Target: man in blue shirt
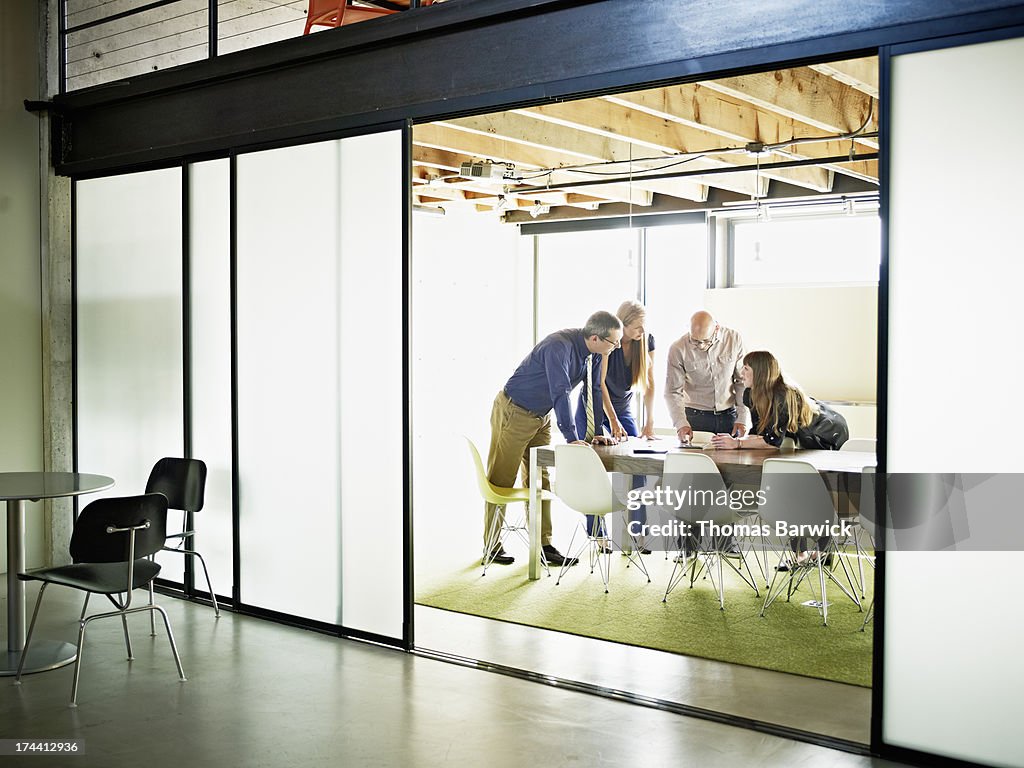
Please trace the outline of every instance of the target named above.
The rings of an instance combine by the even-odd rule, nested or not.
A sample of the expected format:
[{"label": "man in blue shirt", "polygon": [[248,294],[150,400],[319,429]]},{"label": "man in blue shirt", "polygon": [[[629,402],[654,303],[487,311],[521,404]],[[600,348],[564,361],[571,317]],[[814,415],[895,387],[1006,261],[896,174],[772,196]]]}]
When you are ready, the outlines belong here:
[{"label": "man in blue shirt", "polygon": [[[584,328],[565,329],[551,334],[542,340],[521,363],[494,400],[491,417],[491,437],[487,466],[488,480],[498,487],[513,487],[521,466],[525,485],[529,485],[529,448],[548,444],[551,440],[551,410],[555,413],[557,425],[567,443],[609,442],[603,435],[581,435],[577,432],[570,403],[570,392],[586,377],[589,357],[593,385],[591,391],[600,392],[601,358],[619,346],[622,334],[621,320],[609,312],[598,311],[589,318]],[[486,503],[484,518],[484,558],[500,564],[511,564],[515,559],[502,548],[497,533],[503,521],[495,516],[495,505]],[[550,503],[545,500],[542,504],[541,540],[544,556],[550,565],[575,564],[575,560],[569,561],[551,543]],[[599,424],[603,405],[598,401],[594,404]],[[549,488],[547,473],[543,472],[542,487]]]}]

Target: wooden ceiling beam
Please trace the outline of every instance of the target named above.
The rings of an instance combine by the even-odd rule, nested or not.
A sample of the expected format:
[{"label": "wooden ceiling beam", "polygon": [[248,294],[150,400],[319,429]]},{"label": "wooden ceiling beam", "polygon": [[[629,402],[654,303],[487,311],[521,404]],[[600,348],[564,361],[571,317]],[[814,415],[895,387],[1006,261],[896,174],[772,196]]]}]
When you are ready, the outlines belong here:
[{"label": "wooden ceiling beam", "polygon": [[879,99],[879,86],[878,63],[877,57],[871,56],[856,59],[852,59],[822,64],[809,65],[811,69],[831,77],[852,87],[870,96],[875,99]]},{"label": "wooden ceiling beam", "polygon": [[[829,133],[848,133],[856,130],[866,123],[870,131],[877,118],[873,99],[859,90],[808,67],[799,67],[702,82],[704,87],[750,103],[757,107],[812,126]],[[859,142],[877,149],[877,140],[863,139]]]},{"label": "wooden ceiling beam", "polygon": [[[531,146],[484,133],[464,131],[442,123],[416,125],[413,132],[414,156],[420,147],[465,154],[469,158],[486,158],[494,161],[515,163],[518,175],[533,176],[523,183],[540,186],[548,182],[548,176],[536,176],[537,169],[554,168],[579,164],[581,158],[541,147]],[[641,183],[628,184],[610,183],[587,187],[586,194],[639,205],[650,205],[653,190]],[[696,201],[706,200],[707,188],[701,184],[682,180],[674,180],[673,190],[677,196]],[[553,185],[570,181],[594,180],[594,177],[576,172],[559,170],[552,173],[549,181]]]},{"label": "wooden ceiling beam", "polygon": [[514,186],[501,190],[496,189],[477,180],[461,179],[449,179],[441,180],[429,172],[434,169],[424,166],[417,166],[412,169],[413,195],[432,197],[452,201],[469,201],[486,207],[495,208],[502,204],[499,195],[504,196],[506,206],[531,207],[538,203],[551,206],[568,206],[591,210],[600,204],[612,201],[622,202],[615,198],[606,198],[587,194],[571,193],[556,190],[524,193],[517,192]]},{"label": "wooden ceiling beam", "polygon": [[[634,158],[655,154],[670,158],[680,155],[718,149],[732,145],[740,147],[747,141],[723,141],[723,137],[692,124],[675,121],[664,115],[656,115],[605,99],[596,98],[534,107],[516,112],[573,129],[628,142],[638,148],[631,153]],[[826,193],[831,187],[831,174],[823,169],[811,168],[777,170],[766,176]],[[686,170],[717,169],[731,165],[750,166],[751,160],[742,153],[725,154],[718,153],[687,159]],[[747,176],[727,176],[718,178],[714,185],[744,194],[755,194],[754,173]]]},{"label": "wooden ceiling beam", "polygon": [[[691,83],[603,97],[609,101],[667,119],[698,127],[727,141],[739,143],[758,141],[768,144],[776,144],[794,139],[818,138],[829,133],[816,127],[776,113],[760,109],[749,102],[711,90],[700,84]],[[822,158],[849,153],[851,142],[833,140],[798,144],[775,153],[786,159]],[[824,167],[860,178],[865,178],[865,169],[858,163]],[[877,175],[871,180],[877,183]]]},{"label": "wooden ceiling beam", "polygon": [[[450,122],[453,127],[468,131],[491,135],[533,146],[541,146],[560,153],[576,157],[574,164],[601,162],[628,163],[632,159],[657,155],[668,158],[678,153],[653,144],[654,132],[645,137],[649,140],[642,144],[621,137],[609,131],[590,125],[600,117],[580,114],[604,109],[600,100],[586,100],[562,105],[555,105],[551,111],[516,110],[510,112],[458,119]],[[668,184],[661,184],[653,191],[693,199],[693,185],[707,186],[701,181],[674,179]],[[747,194],[754,194],[754,181],[734,178],[720,180],[719,185]],[[694,161],[694,168],[721,167],[719,162],[700,160]]]},{"label": "wooden ceiling beam", "polygon": [[465,155],[455,152],[414,144],[412,160],[414,165],[430,167],[452,173],[458,173],[462,162],[473,159]]}]

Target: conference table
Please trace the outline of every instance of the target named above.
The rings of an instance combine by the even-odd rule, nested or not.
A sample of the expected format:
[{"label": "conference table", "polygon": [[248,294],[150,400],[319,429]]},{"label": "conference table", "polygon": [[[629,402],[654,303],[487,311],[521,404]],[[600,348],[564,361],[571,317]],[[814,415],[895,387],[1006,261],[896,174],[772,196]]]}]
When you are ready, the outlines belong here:
[{"label": "conference table", "polygon": [[[710,457],[718,467],[726,484],[759,486],[762,463],[769,458],[789,458],[809,463],[823,475],[832,489],[836,491],[836,480],[845,476],[859,477],[864,468],[877,465],[875,452],[810,450],[798,449],[793,450],[763,449],[724,450],[706,449],[701,452]],[[666,454],[690,452],[696,449],[680,447],[676,438],[649,441],[643,438],[631,438],[626,442],[608,446],[592,446],[608,471],[630,475],[662,476]],[[555,445],[530,448],[530,510],[540,510],[541,469],[554,466]],[[539,579],[541,574],[540,551],[540,514],[530,513],[529,518],[529,580]],[[666,453],[634,453],[636,449],[662,451]]]},{"label": "conference table", "polygon": [[[2,472],[0,476],[0,499],[7,502],[7,654],[0,653],[0,676],[10,676],[17,672],[26,638],[25,584],[16,576],[25,570],[25,502],[64,497],[70,497],[104,490],[114,485],[113,478],[101,475],[66,472]],[[63,666],[75,660],[77,646],[65,642],[34,638],[25,666],[25,672],[38,672]]]}]

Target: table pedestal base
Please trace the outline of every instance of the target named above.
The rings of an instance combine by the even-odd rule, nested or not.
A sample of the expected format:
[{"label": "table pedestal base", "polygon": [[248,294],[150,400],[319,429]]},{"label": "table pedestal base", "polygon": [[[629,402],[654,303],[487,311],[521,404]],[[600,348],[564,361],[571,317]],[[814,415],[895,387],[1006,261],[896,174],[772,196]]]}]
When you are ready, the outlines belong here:
[{"label": "table pedestal base", "polygon": [[[75,661],[76,657],[76,646],[69,643],[58,641],[39,639],[31,643],[23,674],[46,671],[59,668]],[[22,652],[8,651],[0,651],[0,676],[12,676],[16,675]]]}]

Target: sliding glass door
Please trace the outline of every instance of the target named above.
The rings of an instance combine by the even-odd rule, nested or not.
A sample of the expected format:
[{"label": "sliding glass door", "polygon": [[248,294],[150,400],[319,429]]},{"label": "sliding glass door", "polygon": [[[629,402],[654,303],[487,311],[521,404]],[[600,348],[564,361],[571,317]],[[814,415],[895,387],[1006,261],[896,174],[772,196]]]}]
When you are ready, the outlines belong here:
[{"label": "sliding glass door", "polygon": [[[992,148],[1015,146],[1024,114],[1024,104],[1005,90],[1006,75],[1024,68],[1024,37],[929,50],[904,49],[892,58],[892,149],[889,229],[887,470],[891,473],[922,473],[942,480],[963,496],[964,519],[949,547],[886,552],[881,736],[885,744],[991,765],[1024,766],[1017,694],[1024,682],[1019,650],[1024,640],[1024,621],[1019,610],[1019,575],[1023,562],[1018,497],[998,490],[1024,470],[1021,456],[1002,426],[1015,409],[1012,395],[1024,371],[1016,341],[1024,319],[1018,288],[1024,280],[1024,266],[1019,257],[1022,157],[1012,150],[994,163]],[[954,161],[948,153],[948,136],[934,128],[946,119],[950,93],[957,94],[958,134],[975,138],[959,143]],[[893,520],[905,519],[905,511],[892,503]]]},{"label": "sliding glass door", "polygon": [[[233,533],[232,350],[231,300],[231,163],[225,158],[190,164],[187,169],[187,179],[189,307],[188,316],[190,408],[190,453],[207,463],[207,478],[204,510],[196,518],[196,548],[204,555],[214,592],[234,600]],[[200,570],[195,583],[198,590],[206,589]]]},{"label": "sliding glass door", "polygon": [[[76,186],[75,237],[77,403],[77,469],[112,476],[117,484],[108,491],[88,497],[87,501],[102,496],[142,494],[154,463],[163,456],[181,456],[184,450],[183,409],[182,183],[180,167],[79,182]],[[180,557],[167,560],[162,576],[180,582],[183,565]]]},{"label": "sliding glass door", "polygon": [[[158,171],[77,183],[78,462],[82,469],[116,476],[118,494],[140,493],[156,458],[192,454],[209,468],[206,507],[197,517],[196,548],[208,558],[215,592],[231,596],[237,608],[395,643],[408,643],[406,558],[408,553],[405,245],[408,212],[402,129],[245,154]],[[164,573],[183,581],[182,558],[166,558]]]},{"label": "sliding glass door", "polygon": [[243,603],[390,637],[401,637],[403,581],[403,349],[401,133],[391,132],[240,155],[237,161],[237,442]]}]

